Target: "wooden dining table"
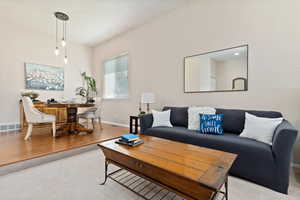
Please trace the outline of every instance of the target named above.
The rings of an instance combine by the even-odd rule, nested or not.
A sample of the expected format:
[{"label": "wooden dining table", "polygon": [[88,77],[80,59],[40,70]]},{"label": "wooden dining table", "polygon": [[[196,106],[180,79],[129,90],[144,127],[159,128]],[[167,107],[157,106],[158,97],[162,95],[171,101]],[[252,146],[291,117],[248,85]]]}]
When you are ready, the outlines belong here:
[{"label": "wooden dining table", "polygon": [[85,132],[89,134],[93,132],[93,129],[91,129],[84,127],[81,123],[80,125],[79,120],[77,116],[78,110],[78,108],[85,108],[94,107],[94,104],[88,103],[47,103],[46,107],[59,108],[66,108],[67,114],[67,121],[61,126],[57,128],[57,136],[61,136],[64,133],[74,134],[78,134],[82,132]]}]

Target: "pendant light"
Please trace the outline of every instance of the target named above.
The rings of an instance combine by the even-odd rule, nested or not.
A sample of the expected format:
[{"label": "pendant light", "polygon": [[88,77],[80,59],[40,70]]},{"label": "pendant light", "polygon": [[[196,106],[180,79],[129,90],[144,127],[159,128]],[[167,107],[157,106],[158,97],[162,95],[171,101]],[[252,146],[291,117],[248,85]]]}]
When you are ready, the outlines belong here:
[{"label": "pendant light", "polygon": [[56,47],[54,52],[57,57],[59,54],[58,41],[58,20],[56,17]]},{"label": "pendant light", "polygon": [[58,23],[61,22],[62,26],[62,38],[60,43],[61,43],[62,48],[64,48],[65,55],[64,56],[64,63],[66,64],[68,63],[67,48],[67,23],[69,20],[69,16],[67,14],[60,12],[55,12],[54,14],[56,18],[56,45],[55,50],[54,52],[56,56],[58,56],[60,52],[58,42]]},{"label": "pendant light", "polygon": [[61,42],[62,47],[65,47],[66,45],[66,37],[65,39],[66,33],[66,21],[63,21],[63,36]]},{"label": "pendant light", "polygon": [[65,49],[64,63],[67,64],[68,63],[67,50],[66,46]]}]

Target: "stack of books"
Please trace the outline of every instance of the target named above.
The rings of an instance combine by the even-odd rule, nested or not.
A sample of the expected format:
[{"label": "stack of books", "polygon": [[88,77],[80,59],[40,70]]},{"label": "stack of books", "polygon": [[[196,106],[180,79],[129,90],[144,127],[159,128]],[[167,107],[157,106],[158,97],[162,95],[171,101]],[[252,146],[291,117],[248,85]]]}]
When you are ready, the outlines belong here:
[{"label": "stack of books", "polygon": [[130,146],[136,146],[145,142],[137,135],[129,133],[129,134],[122,135],[116,142],[116,143],[120,144],[124,144]]}]

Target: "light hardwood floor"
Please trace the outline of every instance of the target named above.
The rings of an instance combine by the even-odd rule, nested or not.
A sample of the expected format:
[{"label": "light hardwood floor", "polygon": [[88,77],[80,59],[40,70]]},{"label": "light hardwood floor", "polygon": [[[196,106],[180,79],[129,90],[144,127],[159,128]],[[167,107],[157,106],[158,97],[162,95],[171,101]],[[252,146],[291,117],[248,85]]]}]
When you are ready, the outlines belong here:
[{"label": "light hardwood floor", "polygon": [[68,150],[85,146],[98,143],[107,140],[118,137],[123,134],[128,133],[128,128],[123,127],[119,127],[106,124],[103,124],[103,130],[100,129],[99,125],[96,125],[94,132],[91,134],[68,135],[66,134],[58,138],[53,138],[51,135],[51,128],[34,128],[32,133],[32,137],[28,141],[24,141],[24,137],[26,130],[24,132],[4,133],[0,133],[0,145],[1,149],[0,154],[0,167],[6,165],[47,155]]}]

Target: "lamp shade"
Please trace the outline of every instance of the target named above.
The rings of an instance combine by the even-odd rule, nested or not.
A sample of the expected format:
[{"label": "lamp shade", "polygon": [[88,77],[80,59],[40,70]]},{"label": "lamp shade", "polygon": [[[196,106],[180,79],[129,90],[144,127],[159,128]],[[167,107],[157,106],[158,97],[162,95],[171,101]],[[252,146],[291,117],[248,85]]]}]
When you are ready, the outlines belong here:
[{"label": "lamp shade", "polygon": [[141,98],[141,103],[142,103],[146,104],[155,103],[155,97],[154,93],[142,93]]}]

